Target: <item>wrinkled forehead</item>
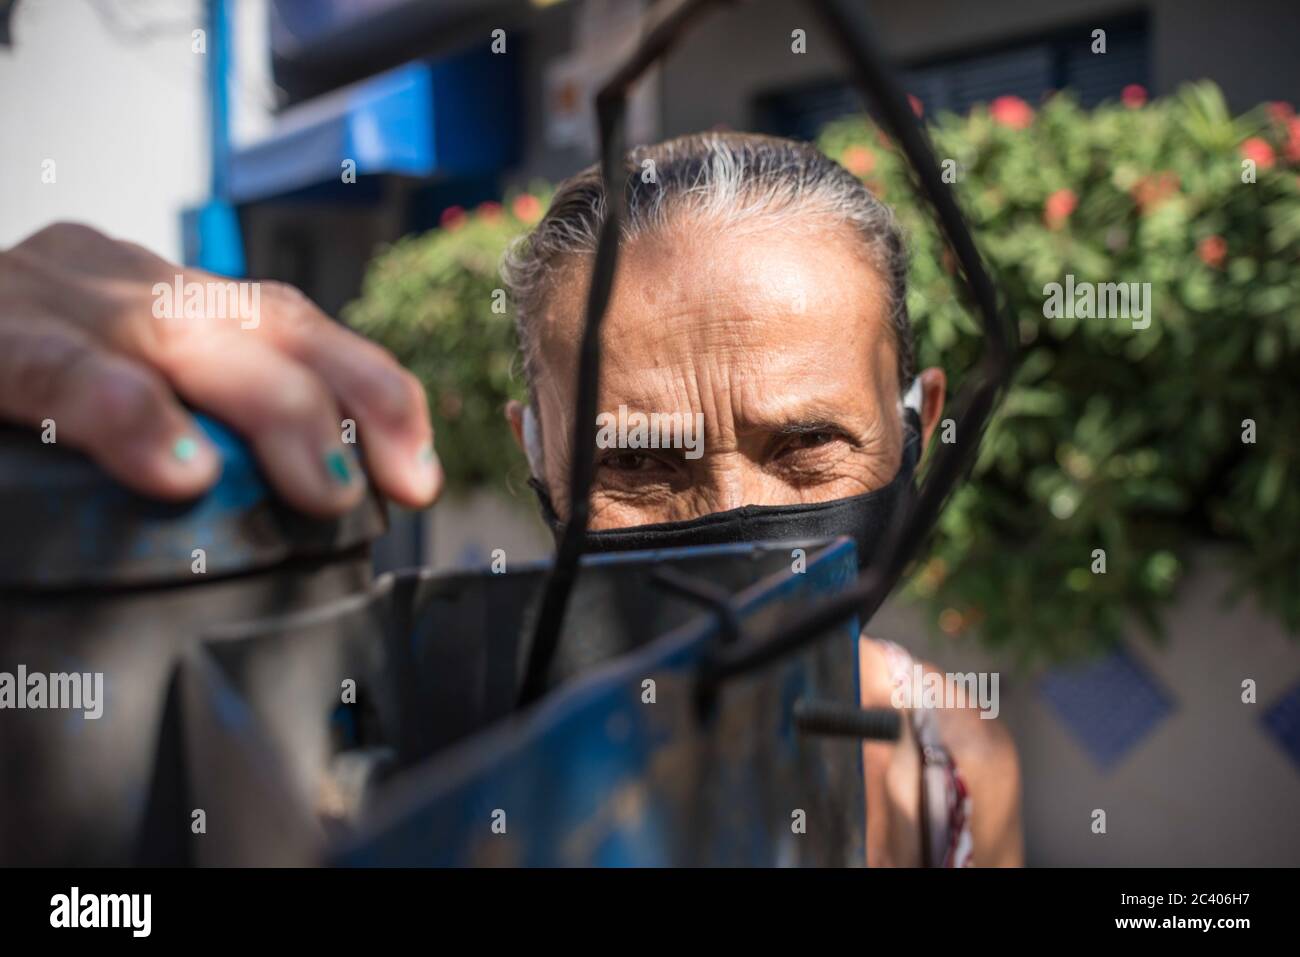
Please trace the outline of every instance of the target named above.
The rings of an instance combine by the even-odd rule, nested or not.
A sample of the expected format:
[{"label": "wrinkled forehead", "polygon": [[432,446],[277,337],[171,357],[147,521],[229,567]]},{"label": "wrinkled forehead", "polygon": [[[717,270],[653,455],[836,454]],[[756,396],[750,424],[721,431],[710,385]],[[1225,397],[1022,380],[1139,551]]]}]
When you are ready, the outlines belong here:
[{"label": "wrinkled forehead", "polygon": [[[653,402],[655,393],[686,377],[725,380],[727,384],[785,388],[802,379],[805,392],[819,381],[829,388],[838,380],[861,387],[870,382],[897,390],[889,287],[849,227],[774,225],[764,228],[730,229],[683,227],[647,234],[626,244],[621,251],[613,294],[602,328],[602,400]],[[567,401],[572,399],[590,275],[590,257],[572,257],[556,268],[545,311],[536,321],[535,387]]]}]

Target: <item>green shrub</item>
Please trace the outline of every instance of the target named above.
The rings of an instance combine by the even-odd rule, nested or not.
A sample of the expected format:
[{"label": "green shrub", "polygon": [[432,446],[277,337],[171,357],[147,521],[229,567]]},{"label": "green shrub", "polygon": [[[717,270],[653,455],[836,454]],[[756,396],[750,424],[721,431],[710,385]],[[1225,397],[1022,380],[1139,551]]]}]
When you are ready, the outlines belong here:
[{"label": "green shrub", "polygon": [[[956,160],[956,190],[1004,300],[1019,325],[1025,355],[1013,388],[992,424],[970,481],[957,491],[908,590],[945,634],[978,633],[986,643],[1020,658],[1060,657],[1115,640],[1134,615],[1158,636],[1161,610],[1187,572],[1194,546],[1211,538],[1231,543],[1241,592],[1252,595],[1294,631],[1300,631],[1300,267],[1300,123],[1280,104],[1232,119],[1216,87],[1205,83],[1143,106],[1134,90],[1120,103],[1085,111],[1062,94],[1037,111],[1006,97],[965,117],[941,116],[930,126],[938,157]],[[442,459],[453,487],[523,476],[522,461],[499,416],[506,399],[522,396],[511,316],[492,309],[500,253],[537,212],[533,201],[522,217],[493,208],[453,220],[452,227],[399,242],[374,260],[361,298],[345,312],[346,321],[392,350],[427,383]],[[906,165],[881,134],[860,118],[829,125],[819,144],[896,206],[912,244],[911,306],[921,364],[943,366],[956,388],[979,351],[979,331],[955,298],[949,258],[910,189]],[[1044,318],[1044,286],[1068,275],[1079,281],[1151,283],[1153,306],[1148,329],[1123,320]],[[1258,182],[1243,183],[1243,154],[1256,160]],[[1105,549],[1106,574],[1093,574],[1094,549]],[[1244,419],[1255,421],[1256,444],[1242,442]]]},{"label": "green shrub", "polygon": [[498,264],[509,242],[539,217],[549,199],[546,190],[518,195],[505,205],[487,204],[469,212],[453,209],[443,216],[444,228],[404,238],[379,253],[368,268],[360,298],[344,308],[342,319],[352,327],[385,346],[426,385],[437,448],[451,490],[483,485],[517,485],[526,475],[526,466],[502,415],[507,400],[525,397],[519,366],[512,310],[506,302]]},{"label": "green shrub", "polygon": [[[988,643],[1024,658],[1057,657],[1113,640],[1134,615],[1159,635],[1159,609],[1185,575],[1196,544],[1210,537],[1230,541],[1241,590],[1252,593],[1293,631],[1300,630],[1300,208],[1300,124],[1282,103],[1232,119],[1217,88],[1205,83],[1148,105],[1114,104],[1084,112],[1066,95],[1055,96],[1037,113],[1009,98],[962,118],[942,115],[930,129],[938,157],[957,160],[955,188],[1021,337],[1024,363],[984,442],[973,475],[945,511],[929,560],[913,577],[909,591],[929,603],[940,629],[954,635],[973,628]],[[895,203],[913,246],[910,300],[921,364],[943,366],[956,386],[980,348],[977,331],[955,299],[948,257],[931,222],[913,202],[902,157],[860,119],[828,126],[819,144]],[[1151,283],[1151,323],[1144,330],[1125,320],[1044,318],[1045,286],[1069,275],[1078,281]],[[1243,183],[1243,154],[1257,162],[1257,183]],[[1105,549],[1106,575],[1092,572],[1094,549]],[[1255,421],[1257,444],[1242,442],[1245,419]]]}]

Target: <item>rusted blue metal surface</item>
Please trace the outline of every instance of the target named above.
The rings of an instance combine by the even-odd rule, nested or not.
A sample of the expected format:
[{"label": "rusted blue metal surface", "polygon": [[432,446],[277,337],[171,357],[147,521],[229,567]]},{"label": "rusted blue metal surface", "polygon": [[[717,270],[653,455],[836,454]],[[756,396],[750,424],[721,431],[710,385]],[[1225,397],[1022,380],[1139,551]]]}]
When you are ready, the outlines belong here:
[{"label": "rusted blue metal surface", "polygon": [[321,522],[291,511],[274,498],[248,448],[225,427],[207,416],[195,416],[197,424],[218,451],[223,464],[218,482],[205,494],[183,504],[154,501],[127,490],[79,453],[55,444],[44,444],[36,432],[0,427],[0,499],[9,546],[0,550],[0,588],[38,590],[120,587],[196,581],[194,549],[203,549],[206,579],[261,570],[293,558],[330,555],[370,542],[383,531],[385,520],[381,504],[372,497],[338,521]]},{"label": "rusted blue metal surface", "polygon": [[[791,546],[727,546],[587,557],[563,638],[555,685],[536,708],[515,710],[522,639],[545,572],[539,565],[505,575],[408,573],[379,580],[370,593],[313,612],[221,628],[183,670],[182,711],[191,803],[206,808],[223,841],[192,840],[194,863],[330,863],[348,865],[478,865],[861,864],[864,827],[860,742],[802,736],[794,728],[791,711],[797,698],[857,703],[857,631],[851,622],[811,652],[725,686],[702,714],[694,694],[696,667],[722,634],[715,613],[665,591],[654,578],[663,567],[718,584],[733,595],[742,624],[777,616],[814,595],[834,593],[857,572],[853,545],[842,540],[808,551],[806,570],[792,571]],[[357,705],[340,709],[340,688],[354,681]],[[355,787],[358,768],[372,775],[362,794]],[[337,734],[341,711],[350,733]]]},{"label": "rusted blue metal surface", "polygon": [[[168,686],[179,658],[195,647],[202,631],[215,624],[324,605],[370,585],[372,567],[365,545],[385,528],[382,505],[372,497],[340,521],[320,522],[293,513],[271,495],[246,448],[218,423],[202,418],[199,423],[223,455],[223,473],[207,495],[185,504],[160,504],[129,493],[80,454],[19,429],[0,429],[0,522],[6,533],[0,552],[0,672],[102,674],[102,715],[92,720],[58,709],[4,710],[0,722],[0,865],[120,865],[172,855],[157,849],[149,826],[183,809],[159,804],[158,779],[176,772],[157,761]],[[206,570],[196,573],[194,549],[203,548]]]},{"label": "rusted blue metal surface", "polygon": [[[831,865],[862,864],[864,814],[860,743],[804,737],[794,729],[791,709],[798,698],[857,702],[857,634],[853,624],[809,654],[722,689],[706,713],[700,713],[692,693],[699,664],[720,633],[719,620],[706,611],[688,623],[558,689],[536,709],[471,738],[393,787],[360,835],[332,859],[351,865]],[[802,574],[785,568],[737,595],[742,623],[838,588],[857,574],[853,545],[843,541],[815,554]],[[664,553],[648,561],[669,562],[677,555]],[[728,545],[719,554],[742,554]],[[788,564],[789,547],[778,547]]]}]

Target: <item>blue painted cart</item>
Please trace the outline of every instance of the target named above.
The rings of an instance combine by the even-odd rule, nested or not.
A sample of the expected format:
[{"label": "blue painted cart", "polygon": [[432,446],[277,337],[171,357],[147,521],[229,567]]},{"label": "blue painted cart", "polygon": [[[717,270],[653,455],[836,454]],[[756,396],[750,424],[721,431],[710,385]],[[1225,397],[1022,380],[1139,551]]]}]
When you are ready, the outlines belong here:
[{"label": "blue painted cart", "polygon": [[[839,590],[857,571],[852,542],[805,543],[806,562],[792,560],[792,545],[740,545],[588,557],[574,597],[552,688],[536,706],[516,707],[521,641],[544,575],[541,565],[506,574],[414,572],[385,576],[369,592],[307,613],[215,629],[183,668],[180,713],[192,806],[205,808],[208,832],[190,840],[195,864],[331,862],[346,865],[843,865],[863,862],[865,810],[860,741],[802,734],[793,720],[796,701],[857,704],[857,628],[851,622],[804,654],[723,686],[711,700],[698,695],[698,666],[727,633],[724,619],[662,585],[663,570],[719,584],[731,594],[742,626],[781,615],[810,597]],[[355,689],[351,704],[340,704],[349,681]]]}]

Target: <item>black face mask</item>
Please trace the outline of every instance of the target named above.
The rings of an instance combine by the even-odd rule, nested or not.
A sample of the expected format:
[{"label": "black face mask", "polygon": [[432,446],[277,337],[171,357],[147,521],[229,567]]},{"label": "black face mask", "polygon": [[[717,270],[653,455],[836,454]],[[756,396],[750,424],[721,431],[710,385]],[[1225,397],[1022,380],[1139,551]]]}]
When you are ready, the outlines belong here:
[{"label": "black face mask", "polygon": [[[920,455],[919,417],[909,408],[905,413],[905,441],[901,469],[887,485],[864,494],[822,503],[773,506],[749,505],[688,520],[588,532],[586,552],[603,552],[658,549],[743,542],[776,541],[801,541],[847,536],[856,542],[859,567],[866,564],[896,512],[906,506],[914,490],[915,471]],[[535,478],[528,481],[538,496],[544,518],[558,539],[563,526],[544,487]]]}]

